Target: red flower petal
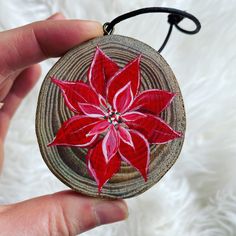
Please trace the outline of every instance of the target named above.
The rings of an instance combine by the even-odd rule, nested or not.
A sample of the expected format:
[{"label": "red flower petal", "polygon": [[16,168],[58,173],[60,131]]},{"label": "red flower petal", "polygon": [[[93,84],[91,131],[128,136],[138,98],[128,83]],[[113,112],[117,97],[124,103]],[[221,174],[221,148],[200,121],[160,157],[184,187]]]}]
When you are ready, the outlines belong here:
[{"label": "red flower petal", "polygon": [[93,117],[99,117],[101,118],[105,116],[105,114],[103,110],[99,107],[95,105],[83,103],[79,103],[79,106],[81,110],[86,116]]},{"label": "red flower petal", "polygon": [[139,90],[140,82],[140,64],[141,54],[140,56],[136,58],[125,66],[124,68],[115,74],[113,78],[108,82],[107,89],[107,99],[110,104],[112,104],[113,100],[114,97],[118,90],[119,90],[123,87],[128,83],[131,82],[131,87],[133,95],[133,96],[137,96],[136,95]]},{"label": "red flower petal", "polygon": [[103,152],[106,162],[109,162],[110,160],[117,152],[119,144],[119,138],[116,130],[114,126],[115,125],[110,125],[109,130],[103,140],[102,144],[102,148]]},{"label": "red flower petal", "polygon": [[114,97],[113,101],[113,105],[114,109],[120,113],[122,113],[126,111],[129,108],[133,101],[133,96],[131,88],[131,82],[130,82],[125,85],[125,86],[118,90]]},{"label": "red flower petal", "polygon": [[127,112],[121,116],[122,120],[125,122],[132,122],[142,118],[145,118],[146,116],[147,115],[136,111],[130,111],[132,112]]},{"label": "red flower petal", "polygon": [[105,99],[102,95],[98,94],[100,95],[97,97],[99,97],[99,101],[102,108],[103,107],[105,109],[107,109],[107,104]]},{"label": "red flower petal", "polygon": [[63,94],[66,104],[73,112],[80,113],[81,111],[78,105],[78,103],[88,103],[96,105],[99,105],[99,101],[98,96],[92,89],[91,87],[86,84],[82,82],[69,82],[58,80],[57,81],[56,77],[52,77],[51,79],[53,83],[55,83],[62,90]]},{"label": "red flower petal", "polygon": [[98,186],[98,191],[101,192],[101,189],[106,182],[116,173],[120,170],[121,161],[120,157],[118,153],[112,157],[108,163],[107,162],[103,154],[102,145],[102,141],[100,141],[95,147],[95,148],[89,151],[87,155],[87,162],[88,168],[90,172],[94,178]]},{"label": "red flower petal", "polygon": [[121,138],[123,142],[124,142],[132,147],[134,147],[134,146],[131,135],[128,130],[121,126],[119,126],[118,129],[120,138]]},{"label": "red flower petal", "polygon": [[121,156],[122,159],[137,169],[141,174],[145,180],[146,182],[147,178],[147,175],[149,162],[150,154],[150,150],[148,142],[144,136],[138,132],[133,130],[128,131],[130,132],[134,146],[135,147],[132,147],[126,143],[121,139],[120,145],[119,148],[119,152]]},{"label": "red flower petal", "polygon": [[88,136],[93,135],[101,134],[101,133],[105,132],[110,124],[107,120],[102,120],[98,122],[97,122],[88,134]]},{"label": "red flower petal", "polygon": [[173,93],[161,90],[153,89],[151,90],[147,90],[139,94],[135,99],[132,105],[129,110],[137,110],[143,112],[152,113],[150,114],[158,115],[170,104],[173,99],[175,95]]},{"label": "red flower petal", "polygon": [[132,129],[138,130],[140,132],[148,139],[149,143],[160,144],[166,143],[177,138],[182,137],[181,133],[174,130],[167,124],[161,119],[152,115],[148,115],[146,116],[148,117],[137,120],[137,122],[126,122],[127,125]]},{"label": "red flower petal", "polygon": [[74,146],[83,147],[83,148],[92,146],[97,140],[97,135],[91,136],[87,136],[88,132],[93,128],[96,123],[100,121],[100,119],[87,117],[85,116],[75,116],[63,123],[61,127],[57,133],[55,138],[54,139],[49,145],[50,146],[57,145]]},{"label": "red flower petal", "polygon": [[119,69],[118,65],[114,62],[107,56],[97,47],[93,60],[90,67],[88,71],[88,78],[91,86],[98,94],[105,95],[105,91],[106,83]]}]

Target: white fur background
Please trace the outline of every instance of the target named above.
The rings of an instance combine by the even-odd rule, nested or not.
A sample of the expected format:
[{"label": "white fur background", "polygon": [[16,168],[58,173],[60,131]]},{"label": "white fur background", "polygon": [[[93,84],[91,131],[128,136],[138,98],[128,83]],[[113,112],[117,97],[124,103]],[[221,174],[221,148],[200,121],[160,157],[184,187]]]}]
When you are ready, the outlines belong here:
[{"label": "white fur background", "polygon": [[[100,236],[104,235],[121,236],[236,236],[236,230],[236,23],[236,0],[230,0],[184,0],[53,0],[0,0],[0,29],[4,30],[46,18],[51,14],[57,11],[61,11],[69,18],[95,19],[104,22],[109,21],[118,15],[131,10],[146,6],[168,6],[182,9],[194,14],[199,18],[202,24],[202,29],[199,34],[192,36],[185,35],[175,30],[166,48],[162,53],[174,71],[181,87],[185,101],[188,125],[185,143],[179,160],[163,179],[154,187],[140,196],[127,201],[130,209],[130,215],[127,221],[98,228],[84,234],[90,236]],[[6,150],[4,170],[0,179],[0,203],[11,203],[36,196],[61,190],[66,187],[50,173],[42,159],[39,152],[34,129],[34,121],[37,97],[41,82],[45,74],[54,63],[55,59],[42,63],[43,73],[41,80],[24,102],[13,120],[6,144]],[[151,14],[132,19],[117,26],[116,33],[131,36],[147,43],[154,48],[158,49],[167,31],[166,17]]]}]

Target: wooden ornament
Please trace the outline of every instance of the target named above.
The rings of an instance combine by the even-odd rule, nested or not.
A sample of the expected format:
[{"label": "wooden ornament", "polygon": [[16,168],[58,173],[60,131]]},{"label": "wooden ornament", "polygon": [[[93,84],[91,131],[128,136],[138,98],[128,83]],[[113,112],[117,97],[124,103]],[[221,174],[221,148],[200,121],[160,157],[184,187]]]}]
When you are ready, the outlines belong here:
[{"label": "wooden ornament", "polygon": [[[186,123],[184,107],[182,96],[178,84],[172,71],[167,63],[159,53],[149,46],[139,41],[132,38],[116,35],[110,35],[93,39],[78,46],[67,52],[51,69],[46,76],[44,80],[39,94],[36,117],[36,131],[39,145],[42,156],[45,162],[49,168],[61,181],[74,190],[86,195],[95,197],[118,198],[129,198],[142,193],[159,181],[163,176],[172,166],[179,156],[183,143]],[[169,91],[176,94],[175,98],[169,106],[161,113],[160,117],[175,130],[181,132],[183,136],[168,143],[159,145],[153,144],[150,147],[150,159],[148,175],[148,180],[145,182],[143,178],[135,168],[122,161],[121,167],[118,173],[113,176],[103,187],[99,194],[97,184],[93,177],[89,174],[85,157],[87,150],[82,148],[63,146],[58,146],[48,147],[48,145],[54,138],[62,123],[75,115],[66,107],[65,102],[59,88],[52,83],[50,78],[54,76],[64,81],[87,81],[87,73],[97,46],[108,56],[118,64],[122,68],[129,62],[140,54],[142,55],[140,66],[141,70],[141,91],[149,89],[157,89]]]}]

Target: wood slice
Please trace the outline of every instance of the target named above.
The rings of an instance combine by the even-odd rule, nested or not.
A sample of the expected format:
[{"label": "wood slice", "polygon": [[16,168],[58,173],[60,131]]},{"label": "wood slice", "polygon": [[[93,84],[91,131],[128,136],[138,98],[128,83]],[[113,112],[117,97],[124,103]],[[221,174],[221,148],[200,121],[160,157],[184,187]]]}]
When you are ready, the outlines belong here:
[{"label": "wood slice", "polygon": [[50,77],[55,76],[61,80],[70,81],[87,81],[87,72],[90,65],[97,45],[122,68],[130,61],[140,54],[142,54],[141,65],[141,91],[154,88],[173,92],[177,94],[170,106],[161,113],[161,118],[175,130],[184,133],[186,124],[185,114],[183,101],[179,87],[172,70],[159,53],[149,46],[135,39],[117,35],[111,35],[94,39],[84,43],[74,48],[65,54],[52,68],[48,73],[43,82],[38,100],[36,119],[36,131],[42,157],[49,168],[61,181],[74,190],[89,196],[113,198],[127,198],[135,196],[145,191],[159,181],[175,162],[179,155],[183,144],[184,138],[177,139],[166,144],[158,145],[151,145],[151,152],[148,179],[146,183],[137,170],[123,162],[120,171],[116,174],[104,185],[100,194],[98,194],[97,184],[87,171],[85,156],[87,150],[74,147],[65,147],[61,146],[47,147],[47,144],[51,142],[64,121],[70,118],[74,115],[66,106],[60,89],[51,82]]}]

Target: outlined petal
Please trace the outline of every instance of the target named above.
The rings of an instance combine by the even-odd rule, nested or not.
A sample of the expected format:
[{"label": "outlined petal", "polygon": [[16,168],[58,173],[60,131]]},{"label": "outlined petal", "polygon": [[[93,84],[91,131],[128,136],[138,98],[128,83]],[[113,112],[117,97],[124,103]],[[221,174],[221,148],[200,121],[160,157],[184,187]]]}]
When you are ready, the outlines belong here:
[{"label": "outlined petal", "polygon": [[99,105],[99,101],[98,96],[93,90],[92,88],[83,82],[79,81],[75,82],[69,82],[65,81],[57,80],[55,76],[53,76],[52,78],[51,76],[51,81],[58,86],[61,90],[66,104],[69,109],[76,113],[81,113],[81,111],[78,105],[78,103],[87,103],[97,105]]},{"label": "outlined petal", "polygon": [[126,112],[125,114],[121,115],[121,119],[125,122],[132,122],[142,118],[144,118],[148,115],[135,111],[130,111],[132,112]]},{"label": "outlined petal", "polygon": [[55,138],[54,139],[48,146],[62,145],[65,146],[72,146],[83,147],[83,148],[92,146],[96,141],[97,143],[97,135],[89,136],[88,138],[87,134],[94,126],[96,123],[100,121],[100,119],[77,115],[68,120],[63,123],[61,127],[57,133]]},{"label": "outlined petal", "polygon": [[103,58],[103,65],[105,77],[105,82],[107,83],[119,70],[120,69],[117,63],[115,62],[109,57],[100,49],[98,48],[100,51],[101,55]]},{"label": "outlined petal", "polygon": [[148,165],[149,167],[150,149],[149,144],[148,142],[144,136],[138,132],[133,130],[128,131],[130,132],[133,142],[134,147],[132,147],[123,141],[122,139],[120,140],[119,153],[122,159],[129,164],[137,169],[143,177],[145,181],[147,181]]},{"label": "outlined petal", "polygon": [[139,119],[137,122],[126,122],[126,123],[129,127],[129,128],[137,130],[141,133],[148,139],[149,143],[158,144],[163,144],[178,138],[182,137],[181,133],[174,130],[160,118],[152,115],[148,115],[146,116],[148,117]]},{"label": "outlined petal", "polygon": [[119,171],[121,163],[121,159],[118,153],[113,156],[108,163],[107,161],[106,161],[103,153],[102,146],[102,141],[100,141],[95,147],[94,149],[89,150],[89,151],[86,158],[87,160],[87,164],[89,171],[94,178],[98,186],[98,191],[101,192],[101,190],[104,185],[113,175]]},{"label": "outlined petal", "polygon": [[105,89],[107,81],[119,70],[119,66],[106,55],[105,54],[99,47],[97,47],[90,67],[88,71],[88,79],[91,86],[97,93],[103,95],[101,96],[105,96]]},{"label": "outlined petal", "polygon": [[88,136],[101,134],[102,133],[106,131],[110,124],[111,123],[106,120],[102,120],[98,122],[97,122],[88,134],[87,134]]},{"label": "outlined petal", "polygon": [[119,137],[115,128],[114,125],[110,125],[109,130],[104,138],[102,142],[102,148],[103,152],[106,162],[109,162],[112,157],[117,153],[119,145]]},{"label": "outlined petal", "polygon": [[132,147],[134,147],[134,146],[131,135],[127,129],[119,125],[118,128],[118,132],[120,139],[123,139],[121,140]]},{"label": "outlined petal", "polygon": [[150,113],[158,116],[167,106],[171,103],[175,96],[175,94],[167,91],[155,89],[150,89],[152,90],[147,90],[142,92],[135,98],[133,103],[129,110],[135,110],[147,113]]},{"label": "outlined petal", "polygon": [[140,76],[140,63],[141,55],[139,55],[139,56],[129,63],[121,70],[115,74],[113,78],[111,78],[109,82],[108,82],[106,94],[107,94],[107,99],[110,104],[112,104],[113,100],[114,97],[118,90],[119,90],[123,87],[128,83],[131,82],[131,88],[134,98],[139,90],[141,77]]},{"label": "outlined petal", "polygon": [[83,103],[79,103],[79,108],[81,109],[82,113],[89,117],[96,117],[101,118],[105,116],[105,114],[103,110],[99,107],[95,105]]},{"label": "outlined petal", "polygon": [[98,99],[99,97],[100,106],[104,108],[102,109],[105,109],[106,111],[107,107],[107,104],[105,98],[101,95],[99,93]]},{"label": "outlined petal", "polygon": [[129,108],[133,101],[133,94],[131,88],[131,82],[128,82],[125,86],[118,90],[113,99],[113,105],[114,109],[120,113],[124,113]]}]

